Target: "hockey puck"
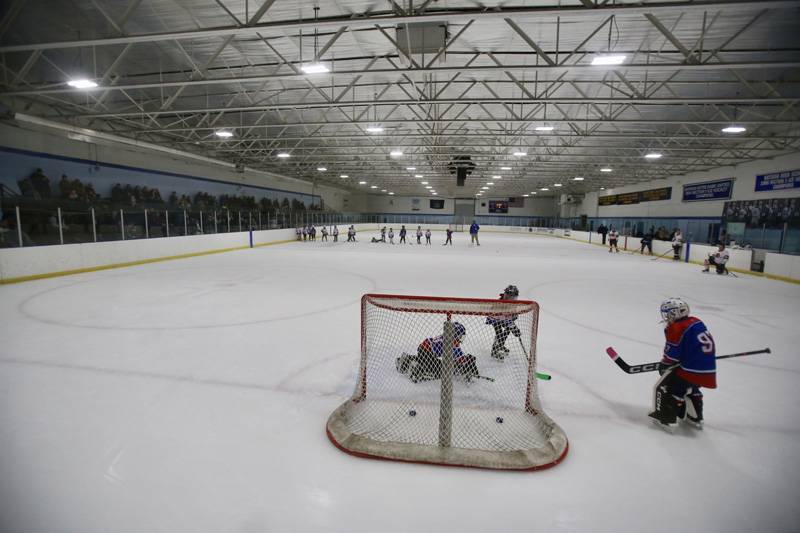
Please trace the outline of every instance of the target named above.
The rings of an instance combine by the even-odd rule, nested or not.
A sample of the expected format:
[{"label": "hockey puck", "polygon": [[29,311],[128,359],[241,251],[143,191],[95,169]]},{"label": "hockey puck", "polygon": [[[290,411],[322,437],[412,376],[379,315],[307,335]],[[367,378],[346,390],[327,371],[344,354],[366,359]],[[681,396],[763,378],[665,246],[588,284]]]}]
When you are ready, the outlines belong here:
[{"label": "hockey puck", "polygon": [[497,417],[496,420],[496,422],[502,424],[503,422],[503,418],[501,417]]},{"label": "hockey puck", "polygon": [[415,410],[410,410],[408,414],[413,417],[413,416],[417,416],[415,415],[417,414]]}]

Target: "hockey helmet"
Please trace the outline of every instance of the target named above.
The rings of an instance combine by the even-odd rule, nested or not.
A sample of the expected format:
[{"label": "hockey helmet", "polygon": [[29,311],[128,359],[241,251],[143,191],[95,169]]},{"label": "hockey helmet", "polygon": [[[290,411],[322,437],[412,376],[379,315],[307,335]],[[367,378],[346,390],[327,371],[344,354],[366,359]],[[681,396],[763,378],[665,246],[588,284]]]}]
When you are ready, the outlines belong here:
[{"label": "hockey helmet", "polygon": [[518,288],[514,285],[510,285],[505,288],[505,289],[503,293],[503,297],[507,299],[514,299],[518,297],[519,296],[519,292]]},{"label": "hockey helmet", "polygon": [[454,322],[454,331],[456,338],[460,338],[464,337],[466,333],[466,329],[464,325],[458,322]]},{"label": "hockey helmet", "polygon": [[663,301],[660,307],[660,312],[663,320],[669,323],[675,322],[680,319],[688,317],[690,312],[688,304],[683,300],[679,298],[670,298],[664,301]]}]

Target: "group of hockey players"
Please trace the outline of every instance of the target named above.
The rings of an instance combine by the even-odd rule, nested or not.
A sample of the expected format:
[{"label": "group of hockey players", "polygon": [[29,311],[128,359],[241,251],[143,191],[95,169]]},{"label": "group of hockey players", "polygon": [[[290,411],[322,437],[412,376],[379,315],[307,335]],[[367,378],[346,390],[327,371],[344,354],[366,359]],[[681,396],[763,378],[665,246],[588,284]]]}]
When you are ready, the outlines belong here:
[{"label": "group of hockey players", "polygon": [[[680,421],[700,430],[703,424],[703,397],[702,388],[716,388],[716,348],[714,340],[704,323],[697,317],[691,316],[688,303],[679,298],[669,298],[661,303],[660,312],[664,326],[665,343],[661,360],[658,366],[660,376],[654,387],[653,401],[654,409],[648,414],[656,424],[670,431]],[[397,371],[407,375],[413,383],[441,378],[443,365],[442,358],[445,352],[445,343],[443,335],[425,338],[418,346],[416,355],[404,354],[396,360]],[[462,377],[468,382],[480,376],[477,357],[464,351],[462,345],[467,334],[467,328],[459,322],[453,322],[453,375]],[[510,351],[506,346],[506,340],[512,335],[520,338],[521,332],[516,324],[517,316],[512,314],[501,316],[488,316],[485,322],[493,328],[495,334],[490,357],[504,361]],[[517,300],[520,292],[515,285],[509,285],[500,296],[500,300]]]},{"label": "group of hockey players", "polygon": [[[444,352],[444,338],[442,334],[422,340],[418,347],[416,355],[404,354],[396,360],[397,370],[407,375],[414,383],[425,380],[440,379],[442,374],[442,359]],[[477,358],[473,355],[465,353],[461,347],[462,342],[467,333],[466,327],[459,322],[453,322],[453,374],[464,377],[467,382],[480,376],[477,365]],[[491,352],[493,358],[503,360],[510,351],[505,345],[507,337],[512,334],[519,338],[521,334],[520,329],[515,323],[517,319],[516,315],[487,316],[486,323],[494,328],[495,338]],[[500,296],[500,300],[517,300],[520,292],[515,285],[509,285]]]},{"label": "group of hockey players", "polygon": [[[311,225],[295,228],[296,240],[299,241],[316,241],[317,230],[315,226]],[[329,241],[328,236],[332,236],[333,242],[338,242],[339,234],[339,229],[337,225],[333,225],[329,231],[327,226],[322,226],[320,230],[321,240],[323,242]],[[356,230],[352,224],[347,231],[347,242],[356,242]]]},{"label": "group of hockey players", "polygon": [[[414,233],[410,233],[402,224],[400,229],[396,235],[394,228],[383,226],[380,230],[379,236],[372,237],[370,242],[395,244],[395,235],[399,238],[397,244],[413,244],[412,239],[416,237],[416,244],[421,245],[424,236],[424,245],[431,245],[432,231],[428,228],[423,231],[422,226],[418,226]],[[318,231],[314,225],[295,227],[296,241],[316,241]],[[339,226],[333,225],[329,231],[327,226],[323,226],[319,231],[322,243],[328,241],[328,235],[332,236],[333,242],[338,242],[339,234]],[[480,246],[478,237],[479,225],[474,221],[470,227],[471,245]],[[442,246],[452,245],[453,228],[448,227],[445,231],[445,241]],[[355,229],[352,224],[347,231],[347,242],[357,242]]]}]

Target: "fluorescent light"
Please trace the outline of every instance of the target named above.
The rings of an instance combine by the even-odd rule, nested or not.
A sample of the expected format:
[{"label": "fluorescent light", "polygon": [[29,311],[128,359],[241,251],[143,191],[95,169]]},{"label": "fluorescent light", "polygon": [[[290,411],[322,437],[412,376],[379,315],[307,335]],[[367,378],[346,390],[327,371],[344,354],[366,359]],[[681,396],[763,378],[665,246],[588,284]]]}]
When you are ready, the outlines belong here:
[{"label": "fluorescent light", "polygon": [[653,152],[645,155],[644,157],[648,159],[658,159],[662,157],[662,154],[660,153]]},{"label": "fluorescent light", "polygon": [[539,126],[535,128],[536,131],[545,132],[553,131],[555,127],[551,126]]},{"label": "fluorescent light", "polygon": [[364,185],[368,182],[364,181],[359,181],[360,186],[361,185]]},{"label": "fluorescent light", "polygon": [[622,64],[625,61],[626,57],[625,55],[595,55],[593,59],[591,64],[595,66],[618,65]]},{"label": "fluorescent light", "polygon": [[423,185],[427,185],[430,183],[426,181],[422,181],[421,184]]},{"label": "fluorescent light", "polygon": [[423,178],[424,176],[420,174],[415,174],[414,177],[417,178]]},{"label": "fluorescent light", "polygon": [[392,192],[387,193],[390,195],[394,195],[396,193]]},{"label": "fluorescent light", "polygon": [[600,187],[600,190],[605,190],[605,187]]},{"label": "fluorescent light", "polygon": [[542,191],[549,191],[549,188],[545,187],[539,189]]},{"label": "fluorescent light", "polygon": [[585,179],[582,177],[574,177],[573,180],[576,181],[582,181]]},{"label": "fluorescent light", "polygon": [[492,179],[498,180],[502,179],[502,176],[498,175],[494,175],[493,174]]},{"label": "fluorescent light", "polygon": [[488,182],[485,184],[490,186],[494,185],[494,182]]},{"label": "fluorescent light", "polygon": [[500,167],[500,169],[505,171],[510,170],[512,170],[512,168],[507,166],[503,166],[505,167]]},{"label": "fluorescent light", "polygon": [[528,197],[531,195],[527,194],[523,194],[523,197]]},{"label": "fluorescent light", "polygon": [[301,69],[305,74],[313,74],[326,73],[330,70],[324,65],[320,63],[310,63],[302,66]]},{"label": "fluorescent light", "polygon": [[394,150],[390,152],[390,155],[394,157],[399,157],[403,155],[403,152],[399,150]]},{"label": "fluorescent light", "polygon": [[234,134],[230,131],[226,130],[217,130],[219,131],[215,131],[215,135],[222,138],[228,138],[233,137]]},{"label": "fluorescent light", "polygon": [[424,187],[427,189],[432,189],[433,187],[429,185]]},{"label": "fluorescent light", "polygon": [[513,155],[518,157],[522,157],[527,155],[527,152],[523,151],[517,151],[513,153]]},{"label": "fluorescent light", "polygon": [[378,187],[374,185],[373,185],[369,188],[373,189],[377,189]]},{"label": "fluorescent light", "polygon": [[438,193],[432,191],[431,194],[434,195],[438,195]]},{"label": "fluorescent light", "polygon": [[562,184],[560,183],[556,183],[555,182],[554,187],[562,187]]},{"label": "fluorescent light", "polygon": [[601,172],[611,172],[614,170],[611,168],[605,167],[600,169]]},{"label": "fluorescent light", "polygon": [[489,188],[488,186],[484,186],[480,188],[483,190],[488,190]]},{"label": "fluorescent light", "polygon": [[412,166],[410,167],[406,167],[406,170],[409,171],[415,171],[416,169],[417,168]]},{"label": "fluorescent light", "polygon": [[535,191],[532,191],[530,194],[534,195],[539,194]]},{"label": "fluorescent light", "polygon": [[279,158],[289,158],[290,156],[290,154],[286,152],[281,152],[277,154],[278,159]]},{"label": "fluorescent light", "polygon": [[741,133],[747,130],[745,129],[747,128],[740,126],[730,126],[723,128],[721,131],[724,133]]},{"label": "fluorescent light", "polygon": [[79,89],[88,89],[95,88],[99,85],[95,82],[87,79],[78,79],[74,80],[71,80],[66,83],[71,87]]},{"label": "fluorescent light", "polygon": [[345,174],[343,174],[339,176],[341,177],[339,178],[349,178],[349,175]]},{"label": "fluorescent light", "polygon": [[382,189],[381,192],[387,192],[387,190],[386,189]]},{"label": "fluorescent light", "polygon": [[323,166],[319,166],[321,167],[317,167],[317,170],[322,172],[327,171],[327,168]]},{"label": "fluorescent light", "polygon": [[371,126],[366,128],[366,132],[367,131],[371,133],[380,133],[384,131],[384,128],[383,128],[379,126]]}]

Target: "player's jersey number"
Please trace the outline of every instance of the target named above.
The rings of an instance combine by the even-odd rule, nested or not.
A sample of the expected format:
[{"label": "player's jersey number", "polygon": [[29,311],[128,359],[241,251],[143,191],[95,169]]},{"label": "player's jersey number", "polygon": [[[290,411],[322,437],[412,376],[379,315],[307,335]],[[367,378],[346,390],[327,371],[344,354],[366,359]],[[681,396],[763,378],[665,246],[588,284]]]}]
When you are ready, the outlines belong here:
[{"label": "player's jersey number", "polygon": [[709,333],[706,331],[697,335],[697,340],[701,345],[703,353],[709,354],[714,352],[715,348],[713,339]]}]

